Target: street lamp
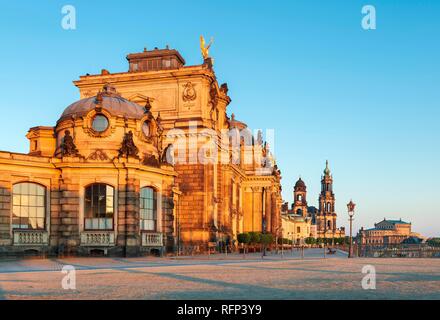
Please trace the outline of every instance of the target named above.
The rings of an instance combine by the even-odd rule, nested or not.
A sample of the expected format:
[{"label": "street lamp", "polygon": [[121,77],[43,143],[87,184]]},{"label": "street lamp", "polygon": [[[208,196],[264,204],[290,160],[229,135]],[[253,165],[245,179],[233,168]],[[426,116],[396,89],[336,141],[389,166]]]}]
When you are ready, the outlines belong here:
[{"label": "street lamp", "polygon": [[351,258],[352,256],[352,224],[354,213],[355,208],[356,204],[351,201],[353,200],[350,200],[350,201],[347,205],[348,212],[350,224],[350,230],[349,249],[349,253],[348,258]]}]

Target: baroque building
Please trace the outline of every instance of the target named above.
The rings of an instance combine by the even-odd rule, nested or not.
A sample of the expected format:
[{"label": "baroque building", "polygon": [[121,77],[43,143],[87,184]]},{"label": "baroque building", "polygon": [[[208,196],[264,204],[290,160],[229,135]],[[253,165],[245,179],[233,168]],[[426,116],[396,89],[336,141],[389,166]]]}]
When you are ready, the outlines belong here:
[{"label": "baroque building", "polygon": [[[294,199],[290,211],[287,203],[282,204],[283,233],[286,237],[290,234],[294,234],[296,239],[311,237],[316,238],[336,238],[345,237],[345,227],[337,228],[337,215],[335,211],[335,196],[333,192],[333,178],[330,171],[327,160],[323,176],[321,178],[321,192],[319,196],[319,209],[312,206],[309,207],[307,201],[307,187],[304,181],[300,177],[294,187]],[[295,230],[286,233],[284,229]]]},{"label": "baroque building", "polygon": [[333,191],[333,177],[330,171],[328,161],[326,161],[326,167],[324,170],[324,174],[321,178],[321,192],[319,196],[319,208],[315,218],[316,223],[317,227],[317,238],[339,238],[345,236],[345,228],[337,228],[337,215],[335,211],[335,195]]},{"label": "baroque building", "polygon": [[284,203],[282,207],[282,222],[283,238],[290,240],[292,240],[293,244],[304,244],[305,239],[312,236],[312,219],[308,213],[307,200],[307,188],[303,180],[299,178],[294,187],[294,201],[290,210],[288,208],[288,203]]},{"label": "baroque building", "polygon": [[411,231],[411,223],[406,222],[401,219],[399,220],[388,220],[384,218],[384,220],[380,222],[374,224],[374,228],[366,229],[361,228],[357,236],[356,235],[357,242],[363,245],[376,246],[399,244],[410,238],[425,239],[419,234]]},{"label": "baroque building", "polygon": [[27,135],[30,143],[29,154],[0,151],[0,253],[39,252],[54,254],[80,254],[138,255],[151,252],[174,252],[184,246],[190,245],[204,251],[210,243],[225,241],[233,244],[238,233],[248,231],[280,233],[281,174],[267,145],[260,132],[256,138],[246,124],[228,115],[227,108],[231,101],[226,84],[219,84],[206,48],[202,49],[204,59],[201,65],[185,66],[185,61],[178,51],[167,48],[128,54],[129,72],[111,73],[104,68],[100,74],[81,76],[74,84],[79,90],[80,100],[67,107],[53,127],[38,126],[30,129]]}]

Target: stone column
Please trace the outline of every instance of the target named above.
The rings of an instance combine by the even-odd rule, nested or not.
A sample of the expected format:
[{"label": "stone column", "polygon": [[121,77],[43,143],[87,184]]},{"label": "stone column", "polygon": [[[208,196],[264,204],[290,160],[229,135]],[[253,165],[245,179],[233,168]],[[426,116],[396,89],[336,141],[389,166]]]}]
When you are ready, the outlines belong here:
[{"label": "stone column", "polygon": [[174,193],[170,190],[164,190],[162,193],[162,230],[159,230],[159,232],[163,232],[164,240],[164,244],[166,252],[174,252],[174,247],[175,241],[174,234],[175,230],[174,229]]},{"label": "stone column", "polygon": [[0,181],[0,246],[4,246],[11,245],[12,241],[10,232],[11,224],[11,193],[10,184],[6,181]]},{"label": "stone column", "polygon": [[49,250],[50,254],[63,254],[60,246],[62,242],[61,225],[61,205],[60,201],[61,197],[60,186],[60,182],[58,178],[56,179],[52,179],[50,193],[50,222],[49,245]]},{"label": "stone column", "polygon": [[[80,244],[79,225],[79,186],[78,182],[66,177],[61,180],[59,191],[59,207],[60,205],[59,220],[60,224],[58,229],[60,238],[59,245],[59,253],[68,255],[77,254],[77,251]],[[56,200],[57,196],[55,192],[54,196]]]},{"label": "stone column", "polygon": [[265,197],[266,197],[265,202],[265,207],[266,227],[266,231],[269,233],[273,232],[272,231],[272,218],[273,212],[272,208],[273,200],[272,192],[271,192],[270,188],[266,188]]},{"label": "stone column", "polygon": [[117,219],[118,223],[117,230],[117,245],[123,256],[129,257],[132,256],[139,256],[140,252],[140,246],[141,242],[140,235],[139,214],[140,192],[140,181],[137,179],[132,177],[129,172],[128,177],[121,177],[118,188],[118,214]]}]

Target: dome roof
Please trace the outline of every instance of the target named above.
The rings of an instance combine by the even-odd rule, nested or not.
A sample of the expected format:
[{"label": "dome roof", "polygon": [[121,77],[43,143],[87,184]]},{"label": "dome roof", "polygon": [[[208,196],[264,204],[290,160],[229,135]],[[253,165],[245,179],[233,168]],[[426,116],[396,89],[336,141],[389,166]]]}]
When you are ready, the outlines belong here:
[{"label": "dome roof", "polygon": [[230,128],[236,128],[240,130],[248,128],[246,127],[248,126],[244,123],[235,119],[235,114],[233,113],[232,113],[230,121],[229,119]]},{"label": "dome roof", "polygon": [[305,191],[306,190],[306,186],[304,182],[300,177],[299,179],[296,183],[294,188],[296,189],[294,190],[298,190],[300,189]]},{"label": "dome roof", "polygon": [[97,104],[101,104],[102,108],[108,112],[113,116],[118,116],[123,117],[141,119],[145,114],[145,109],[137,104],[125,99],[118,94],[115,89],[109,85],[105,85],[102,91],[97,94],[97,96],[86,98],[73,103],[65,109],[60,119],[61,120],[72,117],[73,116],[78,117],[86,115],[90,111],[96,108]]}]

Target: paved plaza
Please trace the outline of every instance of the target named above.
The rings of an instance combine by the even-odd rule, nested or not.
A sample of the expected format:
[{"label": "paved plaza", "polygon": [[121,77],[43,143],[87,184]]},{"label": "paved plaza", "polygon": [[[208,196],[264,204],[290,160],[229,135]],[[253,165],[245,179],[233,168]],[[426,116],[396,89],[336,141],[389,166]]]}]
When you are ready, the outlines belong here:
[{"label": "paved plaza", "polygon": [[[440,299],[440,259],[408,259],[362,258],[348,259],[342,251],[323,259],[321,249],[308,249],[303,260],[298,251],[284,253],[283,255],[268,254],[263,261],[259,254],[249,254],[244,260],[242,255],[219,255],[170,258],[83,258],[12,260],[0,260],[0,299]],[[376,290],[363,290],[361,283],[363,277],[362,268],[366,265],[373,265],[376,271]],[[65,265],[74,266],[76,271],[76,290],[66,290],[62,288],[62,279],[67,275],[60,272]]]}]

